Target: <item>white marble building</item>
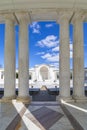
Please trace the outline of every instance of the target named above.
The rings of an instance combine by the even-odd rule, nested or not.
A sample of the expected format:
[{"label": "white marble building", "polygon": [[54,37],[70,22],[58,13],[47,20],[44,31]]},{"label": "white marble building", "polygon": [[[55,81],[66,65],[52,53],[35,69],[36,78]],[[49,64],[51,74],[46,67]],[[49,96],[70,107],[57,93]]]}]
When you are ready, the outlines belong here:
[{"label": "white marble building", "polygon": [[32,86],[36,87],[41,87],[42,85],[46,85],[48,87],[59,86],[59,73],[58,69],[51,65],[41,64],[43,65],[36,65],[34,68],[30,69],[29,74],[30,82],[30,86],[34,85]]},{"label": "white marble building", "polygon": [[[30,89],[33,85],[34,88],[38,87],[39,89],[42,85],[46,85],[49,89],[50,86],[51,88],[56,86],[59,87],[59,69],[54,67],[55,66],[51,65],[42,64],[40,65],[36,65],[32,68],[29,69],[29,85]],[[4,86],[4,69],[2,68],[0,68],[0,88],[3,88]],[[87,68],[85,68],[84,71],[84,86],[87,86]],[[71,69],[70,74],[70,87],[73,87],[73,83],[71,82],[73,82],[72,77],[73,79],[72,74],[73,76],[72,71]],[[18,71],[16,68],[16,82],[15,80],[16,84],[16,88],[18,88]]]},{"label": "white marble building", "polygon": [[[35,67],[30,69],[29,70],[29,87],[33,86],[34,87],[42,87],[40,86],[45,85],[49,87],[51,86],[51,87],[55,85],[58,86],[59,86],[59,73],[58,68],[57,70],[54,66],[50,65],[43,64],[39,65],[35,65]],[[4,86],[4,69],[0,69],[0,85],[3,86]],[[18,87],[18,70],[16,70],[16,87]]]}]

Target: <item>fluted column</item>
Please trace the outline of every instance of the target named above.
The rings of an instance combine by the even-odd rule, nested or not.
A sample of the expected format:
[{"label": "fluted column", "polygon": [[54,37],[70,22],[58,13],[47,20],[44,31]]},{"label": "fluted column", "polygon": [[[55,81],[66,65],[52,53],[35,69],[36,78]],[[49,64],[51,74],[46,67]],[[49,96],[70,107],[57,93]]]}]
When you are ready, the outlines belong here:
[{"label": "fluted column", "polygon": [[4,99],[11,99],[15,98],[15,46],[14,31],[14,19],[13,21],[12,16],[8,15],[7,17],[6,15],[6,20],[5,24],[6,22],[5,29],[5,51],[4,66]]},{"label": "fluted column", "polygon": [[84,50],[83,35],[83,18],[82,13],[76,13],[74,17],[73,24],[74,22],[74,37],[73,52],[73,98],[77,100],[81,100],[85,98],[84,93]]},{"label": "fluted column", "polygon": [[66,13],[68,12],[64,12],[60,14],[60,47],[59,62],[59,79],[60,95],[61,99],[67,100],[71,99],[70,96],[70,59],[69,44],[69,22],[70,14]]},{"label": "fluted column", "polygon": [[29,50],[28,41],[28,19],[27,21],[28,16],[25,14],[20,14],[18,15],[19,19],[19,90],[18,99],[26,101],[30,101],[29,94],[29,52],[28,48]]}]

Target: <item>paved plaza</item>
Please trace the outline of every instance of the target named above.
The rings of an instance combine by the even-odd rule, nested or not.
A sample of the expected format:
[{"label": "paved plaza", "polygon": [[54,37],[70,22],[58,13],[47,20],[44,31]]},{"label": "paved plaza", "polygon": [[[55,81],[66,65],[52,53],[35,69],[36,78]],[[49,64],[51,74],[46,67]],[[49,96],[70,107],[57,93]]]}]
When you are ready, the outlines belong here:
[{"label": "paved plaza", "polygon": [[0,130],[87,130],[87,103],[67,103],[63,101],[62,102],[64,103],[52,102],[31,102],[31,104],[25,104],[21,102],[15,101],[17,100],[12,100],[12,102],[4,103],[1,102],[0,105]]}]

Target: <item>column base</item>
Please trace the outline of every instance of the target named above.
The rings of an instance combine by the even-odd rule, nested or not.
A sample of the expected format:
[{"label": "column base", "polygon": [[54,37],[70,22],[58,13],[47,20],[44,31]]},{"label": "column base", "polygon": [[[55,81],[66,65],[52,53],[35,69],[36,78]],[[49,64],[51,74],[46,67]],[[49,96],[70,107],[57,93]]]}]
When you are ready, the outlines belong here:
[{"label": "column base", "polygon": [[17,97],[17,101],[25,103],[30,103],[31,102],[31,98],[28,96],[26,97]]},{"label": "column base", "polygon": [[3,96],[0,101],[3,102],[12,102],[13,99],[16,99],[16,96],[6,97]]},{"label": "column base", "polygon": [[60,96],[59,99],[60,103],[64,102],[62,101],[67,102],[74,102],[74,101],[71,96],[69,97],[64,97]]},{"label": "column base", "polygon": [[74,101],[77,102],[87,102],[87,97],[86,96],[82,96],[78,97],[79,96],[73,96]]}]

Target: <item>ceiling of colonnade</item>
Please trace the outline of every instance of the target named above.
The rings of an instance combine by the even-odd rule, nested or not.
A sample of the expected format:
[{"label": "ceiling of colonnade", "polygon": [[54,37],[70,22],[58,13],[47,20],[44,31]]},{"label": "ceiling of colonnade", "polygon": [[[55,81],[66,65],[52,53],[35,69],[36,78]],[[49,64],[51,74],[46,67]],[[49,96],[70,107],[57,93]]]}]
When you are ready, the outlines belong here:
[{"label": "ceiling of colonnade", "polygon": [[[1,15],[4,11],[4,13],[18,11],[28,11],[30,16],[31,21],[42,21],[47,20],[51,21],[59,19],[58,18],[58,11],[60,11],[62,9],[69,9],[73,10],[82,9],[87,10],[87,0],[0,0],[0,13]],[[0,22],[2,20],[1,16],[0,18]]]},{"label": "ceiling of colonnade", "polygon": [[0,0],[0,10],[4,10],[17,9],[30,9],[37,8],[35,9],[40,8],[71,8],[75,7],[76,8],[87,9],[87,0]]}]

